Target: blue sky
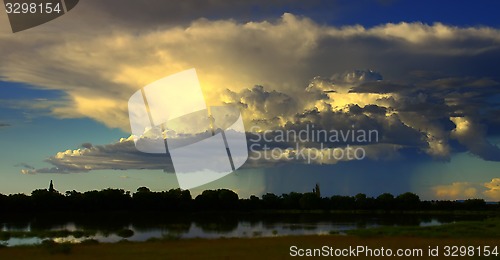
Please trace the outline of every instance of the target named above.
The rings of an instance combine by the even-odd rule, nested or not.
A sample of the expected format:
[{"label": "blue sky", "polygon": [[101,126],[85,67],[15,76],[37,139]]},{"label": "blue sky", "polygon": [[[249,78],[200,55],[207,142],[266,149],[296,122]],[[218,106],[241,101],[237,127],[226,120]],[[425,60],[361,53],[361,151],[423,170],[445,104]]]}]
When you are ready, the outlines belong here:
[{"label": "blue sky", "polygon": [[[397,23],[402,21],[411,22],[419,22],[431,24],[435,22],[440,22],[451,25],[460,26],[479,26],[483,25],[487,26],[498,27],[500,24],[499,18],[488,14],[499,7],[499,3],[492,1],[483,1],[473,4],[467,1],[447,1],[431,2],[423,1],[419,2],[409,1],[395,1],[361,1],[362,4],[351,3],[352,7],[348,8],[344,13],[341,8],[337,15],[341,17],[339,19],[331,18],[327,22],[339,25],[352,24],[359,24],[370,27],[385,23]],[[344,1],[346,5],[353,1]]]},{"label": "blue sky", "polygon": [[[148,165],[148,159],[138,159],[140,164],[127,169],[88,162],[99,158],[118,159],[131,154],[119,149],[122,138],[131,136],[126,107],[128,98],[140,88],[162,77],[193,67],[197,69],[207,104],[239,104],[247,130],[258,121],[262,127],[277,130],[284,126],[304,127],[304,119],[327,128],[349,126],[377,128],[383,133],[381,144],[373,145],[367,160],[307,164],[301,161],[248,163],[234,174],[193,190],[194,194],[206,188],[232,188],[243,197],[270,192],[310,191],[318,182],[324,195],[366,193],[374,197],[384,192],[401,193],[410,190],[427,199],[461,199],[471,197],[500,200],[499,183],[500,83],[498,71],[500,52],[500,19],[496,13],[500,4],[493,1],[474,3],[463,1],[416,2],[412,1],[321,1],[277,3],[273,1],[238,1],[231,5],[218,1],[202,6],[188,0],[184,6],[158,1],[142,4],[131,1],[110,2],[86,1],[59,19],[19,33],[11,33],[5,13],[0,14],[0,52],[3,58],[0,64],[0,171],[0,193],[28,193],[37,188],[45,188],[52,179],[58,190],[90,190],[111,187],[134,191],[141,185],[160,190],[178,187],[175,176]],[[67,150],[78,151],[84,155],[55,156]]]}]

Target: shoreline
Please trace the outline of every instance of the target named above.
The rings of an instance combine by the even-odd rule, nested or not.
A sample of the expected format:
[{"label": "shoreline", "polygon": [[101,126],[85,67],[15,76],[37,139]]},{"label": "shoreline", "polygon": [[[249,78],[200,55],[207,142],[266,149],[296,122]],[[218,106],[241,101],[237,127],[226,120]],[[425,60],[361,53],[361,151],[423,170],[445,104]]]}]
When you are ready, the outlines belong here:
[{"label": "shoreline", "polygon": [[[40,245],[5,247],[0,249],[0,259],[96,259],[135,259],[139,258],[152,259],[175,259],[179,258],[204,259],[236,258],[241,259],[270,258],[284,258],[290,256],[290,247],[294,246],[299,249],[317,249],[325,246],[338,249],[343,249],[361,246],[376,249],[384,248],[393,250],[402,249],[421,249],[424,253],[433,248],[439,248],[443,249],[447,246],[465,247],[480,250],[487,248],[497,248],[500,254],[500,218],[493,218],[483,221],[467,221],[428,227],[384,227],[347,232],[347,236],[335,234],[322,235],[283,236],[244,238],[227,238],[205,239],[200,238],[184,239],[167,238],[159,239],[153,239],[143,242],[133,242],[125,240],[115,243],[101,243],[94,241],[78,244],[47,242]],[[437,258],[445,258],[444,254]],[[477,259],[489,259],[483,257]]]},{"label": "shoreline", "polygon": [[326,235],[322,236],[291,236],[255,238],[207,239],[197,239],[161,241],[107,243],[91,244],[78,244],[67,246],[61,245],[23,246],[0,249],[0,258],[5,259],[114,259],[136,259],[140,258],[149,259],[218,259],[222,258],[241,259],[253,259],[257,258],[270,259],[290,257],[290,247],[295,246],[302,249],[313,249],[328,246],[334,248],[345,248],[361,246],[372,248],[399,249],[422,249],[424,253],[430,247],[438,247],[443,248],[448,245],[481,247],[488,246],[499,246],[498,238],[477,238],[473,239],[467,238],[431,238],[400,236],[390,237],[371,237]]}]

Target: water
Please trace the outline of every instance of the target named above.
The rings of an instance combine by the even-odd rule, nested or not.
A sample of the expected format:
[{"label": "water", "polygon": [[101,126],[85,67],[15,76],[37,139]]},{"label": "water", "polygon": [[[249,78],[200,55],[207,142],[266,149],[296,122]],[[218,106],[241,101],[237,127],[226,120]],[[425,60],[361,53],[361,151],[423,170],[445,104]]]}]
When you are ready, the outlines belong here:
[{"label": "water", "polygon": [[[104,214],[60,216],[48,216],[29,218],[22,220],[17,218],[7,219],[1,219],[0,243],[9,246],[32,244],[39,244],[45,239],[51,239],[57,242],[66,242],[77,243],[90,239],[94,239],[100,242],[116,242],[126,239],[130,241],[145,241],[151,239],[179,239],[202,238],[206,239],[268,237],[295,235],[325,235],[333,233],[342,234],[349,230],[370,228],[384,226],[430,226],[465,220],[482,220],[485,216],[427,215],[406,214],[404,215],[386,214],[271,214],[252,215],[242,214],[181,214],[177,215],[152,213],[134,214]],[[55,231],[65,231],[59,233]]]}]

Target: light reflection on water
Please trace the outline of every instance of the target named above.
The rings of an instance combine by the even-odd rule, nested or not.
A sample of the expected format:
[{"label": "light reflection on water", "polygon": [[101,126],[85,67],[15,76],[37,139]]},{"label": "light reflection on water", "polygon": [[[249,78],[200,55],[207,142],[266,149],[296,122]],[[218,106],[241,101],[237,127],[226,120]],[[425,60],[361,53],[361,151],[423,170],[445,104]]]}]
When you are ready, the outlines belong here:
[{"label": "light reflection on water", "polygon": [[[362,222],[356,221],[348,222],[344,221],[340,222],[333,222],[323,221],[304,223],[292,223],[284,222],[272,223],[239,221],[236,226],[229,228],[219,228],[221,223],[206,223],[200,224],[192,221],[188,228],[186,225],[182,228],[168,227],[138,228],[131,224],[123,228],[133,230],[133,235],[125,239],[131,241],[145,241],[152,238],[161,239],[179,239],[202,238],[206,239],[227,238],[239,238],[268,237],[294,235],[325,235],[333,233],[342,234],[348,230],[370,228],[382,226],[390,226],[397,225],[385,222],[381,224],[376,220]],[[97,231],[95,235],[83,236],[77,238],[72,235],[65,237],[56,237],[51,240],[60,243],[66,242],[73,243],[79,243],[88,239],[94,239],[100,242],[107,242],[111,243],[118,242],[125,238],[114,233]],[[44,239],[33,237],[30,238],[11,238],[1,243],[11,246],[33,244],[40,244]],[[81,230],[72,222],[68,222],[67,224],[54,226],[48,229],[53,231],[62,230],[74,231]],[[21,228],[10,228],[4,222],[1,229],[3,231],[23,231],[28,232],[32,230],[31,225]],[[443,223],[436,219],[428,219],[415,224],[421,226],[429,226],[440,225]]]},{"label": "light reflection on water", "polygon": [[390,213],[386,214],[338,213],[274,213],[270,214],[262,213],[253,214],[243,213],[239,214],[229,213],[170,213],[162,214],[143,212],[139,212],[135,214],[123,214],[119,212],[115,214],[107,213],[60,215],[47,215],[31,216],[21,219],[17,217],[4,217],[0,219],[0,244],[11,246],[33,244],[39,244],[48,237],[52,240],[59,243],[67,242],[76,243],[91,239],[101,242],[118,242],[124,239],[131,241],[145,241],[151,239],[162,239],[169,240],[199,238],[210,239],[223,238],[242,238],[265,237],[296,235],[310,235],[343,234],[349,230],[389,226],[433,226],[449,223],[474,220],[478,221],[486,219],[486,215],[424,214],[404,214]]}]

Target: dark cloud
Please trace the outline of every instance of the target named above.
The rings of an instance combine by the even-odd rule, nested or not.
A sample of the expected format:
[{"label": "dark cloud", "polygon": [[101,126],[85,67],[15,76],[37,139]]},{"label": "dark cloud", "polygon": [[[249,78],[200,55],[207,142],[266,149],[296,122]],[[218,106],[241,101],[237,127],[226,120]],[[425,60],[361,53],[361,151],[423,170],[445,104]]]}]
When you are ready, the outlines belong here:
[{"label": "dark cloud", "polygon": [[[156,26],[156,16],[139,10],[144,8],[153,12],[161,12],[164,19],[169,19],[168,12],[189,9],[194,2],[153,2],[146,4],[129,1],[106,3],[102,1],[81,2],[64,24],[59,19],[40,27],[48,32],[35,39],[28,38],[21,40],[12,37],[10,32],[1,35],[0,48],[4,61],[0,66],[0,75],[11,81],[22,82],[45,89],[59,89],[69,96],[64,103],[51,109],[53,115],[66,118],[90,117],[110,127],[118,127],[128,131],[126,101],[136,89],[164,76],[194,67],[200,72],[200,78],[205,86],[210,86],[207,101],[224,102],[220,97],[226,87],[235,93],[256,85],[265,86],[268,93],[276,92],[293,97],[303,94],[304,86],[315,76],[337,83],[342,79],[347,90],[354,93],[383,94],[398,93],[409,98],[411,93],[401,92],[422,88],[423,96],[442,95],[487,95],[486,90],[478,85],[500,81],[496,68],[500,67],[500,30],[484,27],[459,28],[436,23],[432,25],[413,23],[384,24],[370,28],[359,26],[338,27],[320,24],[307,17],[285,13],[278,19],[264,19],[254,18],[248,22],[216,16],[203,19],[188,17],[185,24],[173,22],[171,28],[166,21],[157,22],[165,26]],[[323,80],[322,94],[339,92],[343,87]],[[449,79],[468,79],[469,88],[455,91],[448,85],[457,83]],[[211,10],[206,5],[220,6],[221,1],[200,4],[200,9]],[[301,98],[293,99],[300,109],[305,107]],[[440,80],[432,90],[424,85]],[[332,76],[333,72],[350,71],[349,76],[341,74]],[[113,12],[107,12],[115,3],[120,3]],[[137,23],[141,28],[136,31],[130,23]],[[370,68],[376,71],[365,70],[351,71],[356,68]],[[25,60],[35,60],[39,62],[26,64]],[[271,98],[285,98],[271,93]],[[107,109],[97,109],[96,102]],[[134,14],[145,18],[133,19]],[[239,2],[229,8],[237,9]],[[61,28],[69,29],[62,35]],[[124,12],[134,10],[135,14]],[[285,100],[277,100],[278,105]],[[286,107],[293,109],[293,104]],[[145,19],[142,27],[141,19]]]},{"label": "dark cloud", "polygon": [[36,168],[28,164],[24,163],[18,163],[20,164],[16,164],[15,167],[22,167],[26,169],[33,170]]},{"label": "dark cloud", "polygon": [[[280,148],[281,154],[272,160],[249,160],[245,167],[264,167],[279,164],[298,153],[297,147],[306,149],[310,152],[321,153],[323,148],[336,148],[345,149],[348,145],[365,148],[368,159],[375,160],[395,159],[408,154],[426,153],[429,158],[448,159],[453,152],[467,151],[485,160],[500,161],[500,149],[487,140],[487,127],[497,121],[487,118],[492,114],[498,114],[498,109],[485,113],[482,104],[488,102],[498,107],[499,101],[490,97],[500,94],[500,89],[496,81],[482,78],[448,78],[437,80],[423,80],[410,86],[402,84],[393,85],[384,81],[379,73],[367,70],[334,75],[327,79],[315,77],[301,95],[293,96],[274,90],[267,90],[262,86],[256,86],[250,89],[244,89],[238,92],[227,90],[224,99],[225,104],[239,105],[246,123],[248,147],[258,144],[250,153],[265,153],[264,144],[269,149]],[[85,142],[80,149],[58,153],[46,160],[55,167],[42,169],[34,169],[26,165],[22,173],[67,173],[106,169],[124,170],[129,169],[173,169],[168,154],[153,155],[137,151],[131,137],[112,144],[96,146]],[[378,138],[367,143],[349,139],[332,141],[326,136],[322,139],[311,139],[301,140],[279,137],[287,132],[299,133],[306,129],[310,132],[327,131],[347,132],[358,130],[366,131],[375,130]],[[179,138],[199,140],[197,136],[182,135],[176,136],[169,133],[172,139]],[[336,163],[340,160],[318,160],[313,163]],[[301,157],[296,163],[312,163]],[[334,88],[335,92],[324,92]]]},{"label": "dark cloud", "polygon": [[[73,12],[73,19],[64,25],[55,21],[43,28],[49,31],[67,26],[79,33],[65,34],[58,38],[41,35],[37,38],[18,40],[1,34],[0,49],[5,60],[0,67],[0,74],[8,80],[63,90],[69,96],[67,102],[53,111],[56,116],[67,118],[90,117],[111,127],[128,128],[126,101],[134,91],[165,74],[178,72],[179,68],[196,67],[209,90],[205,92],[210,103],[236,104],[241,108],[247,128],[256,125],[264,129],[277,130],[302,129],[308,125],[314,125],[319,129],[371,129],[380,132],[379,144],[368,144],[378,159],[376,148],[391,150],[413,149],[434,158],[447,160],[453,152],[466,150],[486,160],[498,160],[500,152],[496,146],[488,142],[488,134],[498,131],[498,122],[500,78],[497,69],[500,65],[500,30],[485,27],[462,28],[436,24],[409,23],[385,24],[370,28],[359,26],[337,27],[319,24],[309,18],[286,13],[279,19],[253,19],[248,23],[241,19],[247,10],[253,10],[256,2],[237,1],[231,7],[220,1],[201,3],[191,1],[173,2],[153,1],[149,3],[89,1],[79,5]],[[71,172],[98,169],[163,169],[162,158],[137,152],[129,140],[104,146],[86,144],[69,154],[61,153],[47,160],[55,166],[39,172]],[[282,8],[279,2],[266,2],[262,8]],[[310,142],[302,145],[316,148],[318,143]],[[34,59],[37,63],[25,63]],[[352,68],[373,68],[357,70]]]},{"label": "dark cloud", "polygon": [[357,86],[350,90],[351,93],[380,93],[378,94],[393,93],[403,91],[405,88],[409,88],[413,87],[405,84],[400,84],[384,81],[375,81],[373,82],[369,82],[363,83]]},{"label": "dark cloud", "polygon": [[94,146],[92,144],[87,142],[88,143],[84,143],[81,145],[83,148],[90,149]]},{"label": "dark cloud", "polygon": [[149,30],[158,27],[165,27],[181,25],[186,25],[193,21],[201,18],[212,19],[231,19],[243,22],[256,20],[277,18],[286,12],[292,12],[297,9],[305,16],[330,13],[337,4],[336,1],[318,0],[303,1],[299,0],[290,0],[286,1],[274,0],[237,0],[229,2],[224,0],[200,1],[193,0],[175,1],[171,1],[153,0],[146,2],[116,0],[106,1],[93,0],[81,2],[79,11],[86,12],[94,11],[110,17],[108,19],[116,22],[107,26],[125,26],[131,28],[145,29]]}]

